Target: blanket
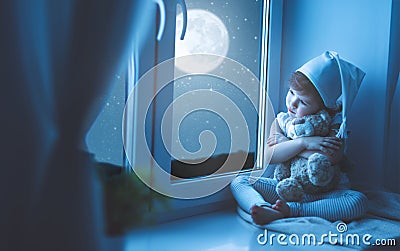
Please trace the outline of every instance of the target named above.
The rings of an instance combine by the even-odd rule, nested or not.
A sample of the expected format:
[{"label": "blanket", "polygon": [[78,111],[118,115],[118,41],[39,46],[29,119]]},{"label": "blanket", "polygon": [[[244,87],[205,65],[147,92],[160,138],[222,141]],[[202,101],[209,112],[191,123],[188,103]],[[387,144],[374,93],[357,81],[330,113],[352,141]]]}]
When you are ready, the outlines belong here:
[{"label": "blanket", "polygon": [[[367,191],[365,193],[369,200],[369,208],[368,212],[363,218],[347,223],[341,221],[333,222],[317,217],[308,217],[286,218],[274,221],[263,226],[258,232],[259,241],[265,244],[280,245],[302,247],[306,247],[307,250],[316,249],[321,250],[336,249],[340,247],[341,250],[361,250],[365,249],[372,250],[400,250],[400,194],[380,191]],[[271,238],[276,243],[269,243]],[[271,237],[273,232],[276,236]]]}]

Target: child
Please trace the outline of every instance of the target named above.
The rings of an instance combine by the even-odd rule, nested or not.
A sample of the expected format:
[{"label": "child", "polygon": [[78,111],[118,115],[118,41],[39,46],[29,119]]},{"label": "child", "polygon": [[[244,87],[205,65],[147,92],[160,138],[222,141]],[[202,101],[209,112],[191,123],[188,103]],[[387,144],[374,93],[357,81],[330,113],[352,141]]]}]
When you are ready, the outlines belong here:
[{"label": "child", "polygon": [[[339,138],[346,138],[346,121],[347,113],[356,94],[359,86],[365,74],[359,69],[350,63],[340,59],[336,53],[328,51],[306,63],[293,74],[290,80],[290,87],[286,97],[286,104],[288,115],[294,118],[299,118],[325,110],[329,111],[333,117],[330,134],[325,137],[315,136],[290,139],[279,126],[277,119],[273,122],[265,151],[266,155],[271,156],[271,164],[285,162],[298,155],[305,158],[317,152],[326,155],[332,164],[338,164],[343,156],[343,141]],[[246,219],[260,225],[266,224],[274,220],[286,217],[309,216],[317,216],[332,221],[340,220],[349,221],[364,215],[366,206],[366,197],[360,192],[349,190],[349,181],[343,173],[336,190],[326,193],[309,195],[305,195],[301,202],[286,202],[280,199],[275,189],[278,181],[270,178],[260,178],[254,181],[251,177],[245,175],[236,177],[231,184],[232,192],[239,206],[239,214]],[[335,137],[335,129],[339,129]],[[338,112],[341,105],[342,113]],[[339,106],[338,101],[342,102]]]},{"label": "child", "polygon": [[[330,191],[335,188],[339,179],[339,175],[340,171],[338,165],[332,165],[327,156],[320,153],[315,153],[305,158],[298,155],[286,162],[279,164],[275,167],[274,177],[278,182],[276,187],[276,191],[281,199],[290,202],[301,201],[305,193],[314,194]],[[293,111],[288,108],[289,112],[281,112],[276,116],[276,120],[283,135],[289,139],[294,139],[299,137],[320,136],[334,136],[335,134],[331,127],[331,114],[337,113],[334,111],[328,112],[323,104],[320,96],[306,76],[300,72],[295,72],[289,81],[290,88],[286,98],[286,102],[293,102],[295,97],[294,90],[302,90],[316,98],[316,103],[320,107],[316,113],[307,113],[303,116],[293,115]],[[305,107],[313,103],[302,101]],[[301,109],[303,104],[301,102],[299,108]]]}]

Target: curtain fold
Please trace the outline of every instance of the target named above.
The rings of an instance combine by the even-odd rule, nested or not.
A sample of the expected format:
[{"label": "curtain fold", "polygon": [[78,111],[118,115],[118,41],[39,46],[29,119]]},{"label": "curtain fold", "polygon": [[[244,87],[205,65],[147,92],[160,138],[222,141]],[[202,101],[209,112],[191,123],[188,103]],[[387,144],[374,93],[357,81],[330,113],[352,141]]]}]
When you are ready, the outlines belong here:
[{"label": "curtain fold", "polygon": [[2,156],[2,174],[0,178],[0,250],[102,250],[102,208],[100,192],[93,166],[93,156],[86,152],[85,135],[104,104],[115,76],[128,61],[131,52],[132,44],[139,43],[142,35],[146,33],[146,24],[156,16],[149,13],[155,9],[153,0],[64,0],[60,1],[46,0],[3,0],[0,4],[0,12],[1,104],[5,109],[1,126]]}]

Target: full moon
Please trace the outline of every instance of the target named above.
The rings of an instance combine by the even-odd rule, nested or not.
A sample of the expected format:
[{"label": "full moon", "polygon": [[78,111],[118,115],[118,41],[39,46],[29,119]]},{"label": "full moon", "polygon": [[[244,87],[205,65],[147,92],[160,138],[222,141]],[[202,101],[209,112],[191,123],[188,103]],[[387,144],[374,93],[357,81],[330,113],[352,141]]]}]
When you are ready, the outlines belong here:
[{"label": "full moon", "polygon": [[[178,14],[176,20],[175,53],[177,59],[175,62],[175,66],[180,70],[187,73],[202,72],[210,72],[219,66],[223,61],[223,59],[227,54],[229,47],[229,37],[226,27],[219,17],[208,11],[200,9],[192,9],[187,11],[188,20],[186,34],[184,40],[180,40],[182,30],[183,18],[182,13]],[[194,54],[203,54],[192,57],[179,59],[179,57]],[[204,54],[211,54],[215,56],[208,56]],[[218,58],[214,55],[223,56]]]}]

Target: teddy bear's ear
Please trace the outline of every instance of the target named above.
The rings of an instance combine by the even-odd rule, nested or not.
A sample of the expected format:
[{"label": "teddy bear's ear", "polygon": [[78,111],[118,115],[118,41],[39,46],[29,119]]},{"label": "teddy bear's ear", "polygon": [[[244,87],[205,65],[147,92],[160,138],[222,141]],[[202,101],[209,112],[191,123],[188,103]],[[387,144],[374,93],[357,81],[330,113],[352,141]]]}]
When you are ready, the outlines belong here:
[{"label": "teddy bear's ear", "polygon": [[292,121],[293,126],[294,125],[301,124],[305,123],[306,119],[303,117],[301,118],[297,118]]}]

